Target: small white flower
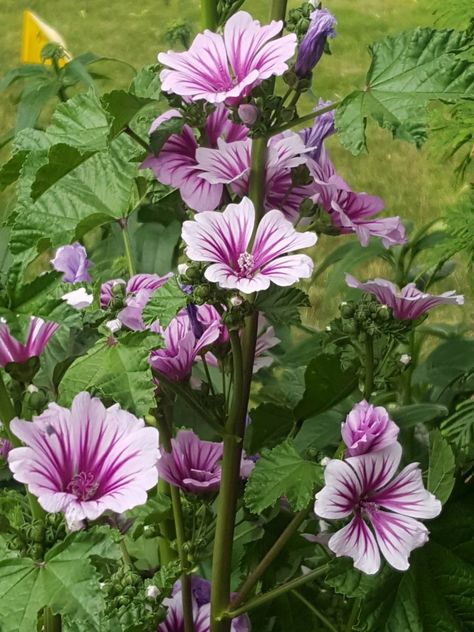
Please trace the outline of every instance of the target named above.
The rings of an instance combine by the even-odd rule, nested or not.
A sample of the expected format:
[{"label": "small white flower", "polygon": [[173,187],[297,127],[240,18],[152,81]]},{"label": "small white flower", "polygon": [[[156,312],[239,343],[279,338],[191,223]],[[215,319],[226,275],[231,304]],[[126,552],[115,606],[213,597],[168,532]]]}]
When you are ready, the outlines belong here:
[{"label": "small white flower", "polygon": [[158,588],[154,585],[148,585],[146,589],[146,596],[148,599],[152,599],[154,600],[159,596],[160,592]]},{"label": "small white flower", "polygon": [[328,324],[325,328],[325,329],[327,332],[331,332],[332,330],[331,326],[329,325]]},{"label": "small white flower", "polygon": [[39,389],[33,384],[29,384],[26,390],[27,390],[27,392],[31,394],[31,393],[35,393],[39,391]]},{"label": "small white flower", "polygon": [[400,357],[400,362],[405,365],[411,364],[410,363],[412,359],[410,355],[406,354],[402,354]]},{"label": "small white flower", "polygon": [[110,331],[112,334],[117,332],[118,331],[122,328],[122,322],[117,318],[118,319],[113,319],[106,322],[105,325]]},{"label": "small white flower", "polygon": [[62,298],[66,303],[75,309],[83,309],[88,307],[92,304],[93,300],[93,295],[88,293],[85,288],[80,288],[70,292],[63,295]]},{"label": "small white flower", "polygon": [[330,458],[326,456],[321,459],[320,463],[322,467],[326,467],[328,463],[329,463],[331,459]]},{"label": "small white flower", "polygon": [[237,307],[241,305],[243,301],[242,298],[236,295],[237,296],[233,296],[230,298],[230,302],[232,306]]},{"label": "small white flower", "polygon": [[179,274],[180,275],[184,275],[187,271],[189,267],[189,265],[185,263],[184,263],[177,265],[177,270]]}]

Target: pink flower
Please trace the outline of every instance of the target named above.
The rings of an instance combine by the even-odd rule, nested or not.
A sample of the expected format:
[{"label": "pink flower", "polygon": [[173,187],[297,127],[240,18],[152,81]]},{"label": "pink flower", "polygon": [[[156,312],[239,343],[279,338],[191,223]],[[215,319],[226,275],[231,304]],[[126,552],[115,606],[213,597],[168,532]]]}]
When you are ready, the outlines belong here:
[{"label": "pink flower", "polygon": [[149,361],[153,369],[170,380],[175,381],[185,380],[190,376],[193,363],[206,347],[216,342],[221,334],[221,327],[220,320],[214,320],[198,337],[193,329],[193,324],[186,310],[182,310],[162,332],[165,344],[164,348],[152,351]]},{"label": "pink flower", "polygon": [[238,114],[241,121],[246,125],[251,126],[257,121],[259,114],[258,108],[254,105],[250,103],[244,104],[239,105],[238,110]]},{"label": "pink flower", "polygon": [[67,283],[90,282],[92,280],[88,272],[88,268],[93,264],[88,260],[86,250],[80,243],[76,242],[70,245],[63,246],[57,249],[55,257],[50,261],[55,270],[63,273],[63,281]]},{"label": "pink flower", "polygon": [[381,198],[363,193],[355,193],[341,177],[337,175],[333,165],[323,147],[317,160],[308,160],[308,166],[314,179],[314,187],[316,191],[312,198],[314,202],[320,205],[330,215],[332,223],[343,233],[355,232],[362,246],[367,246],[371,235],[381,238],[383,245],[387,248],[393,245],[406,243],[405,231],[399,217],[379,218],[372,217],[383,209],[384,204]]},{"label": "pink flower", "polygon": [[83,391],[74,398],[71,409],[66,409],[52,402],[41,415],[34,417],[32,422],[16,419],[11,422],[10,429],[27,446],[11,449],[8,459],[10,468],[17,481],[27,484],[30,492],[37,497],[40,505],[49,513],[63,512],[69,526],[85,519],[94,520],[107,510],[120,513],[146,502],[148,489],[156,485],[158,478],[156,465],[159,457],[158,444],[158,432],[116,405],[106,409],[100,401]]},{"label": "pink flower", "polygon": [[386,409],[380,406],[375,407],[364,400],[355,405],[342,424],[341,432],[342,438],[347,447],[346,454],[349,456],[355,456],[382,449],[397,441],[399,430],[398,426],[391,420]]},{"label": "pink flower", "polygon": [[[172,439],[172,451],[168,453],[161,449],[161,456],[158,466],[159,476],[170,484],[180,488],[187,492],[195,494],[208,493],[218,490],[221,478],[221,469],[220,462],[223,456],[223,444],[214,442],[200,440],[196,434],[189,430],[182,430],[177,433],[176,439]],[[241,472],[242,479],[248,477],[255,464],[251,460],[244,457],[242,461]]]},{"label": "pink flower", "polygon": [[279,344],[281,340],[275,336],[275,332],[273,326],[266,327],[266,323],[264,320],[263,316],[259,316],[259,321],[261,324],[263,320],[263,326],[259,331],[256,343],[253,371],[255,374],[261,369],[269,366],[274,362],[273,358],[267,351]]},{"label": "pink flower", "polygon": [[[268,144],[265,177],[265,198],[264,203],[266,211],[276,208],[281,209],[291,221],[298,217],[300,204],[306,198],[310,197],[314,192],[312,186],[293,186],[291,174],[293,168],[306,163],[307,159],[305,155],[312,149],[306,146],[304,141],[299,135],[292,132],[287,132],[271,138]],[[248,194],[252,143],[251,138],[242,141],[230,142],[219,140],[217,149],[199,147],[196,153],[196,159],[201,170],[200,177],[213,184],[228,184],[237,195],[244,196]]]},{"label": "pink flower", "polygon": [[272,282],[280,286],[287,286],[297,282],[301,278],[311,277],[314,262],[306,255],[295,255],[285,256],[290,252],[315,245],[317,238],[314,233],[298,233],[280,211],[272,210],[265,214],[257,228],[253,245],[250,245],[255,223],[255,210],[251,201],[246,197],[238,204],[231,204],[222,212],[207,212],[196,215],[195,221],[187,221],[183,223],[182,237],[187,245],[187,255],[192,260],[212,263],[206,268],[205,276],[209,281],[218,283],[222,288],[235,289],[248,293],[267,289]]},{"label": "pink flower", "polygon": [[[207,581],[197,576],[192,576],[191,581],[194,632],[210,632],[210,583]],[[164,599],[163,604],[168,609],[166,619],[158,625],[157,632],[184,632],[184,622],[183,615],[181,582],[177,581],[174,586],[171,597]],[[250,632],[250,623],[246,614],[232,619],[231,632]]]},{"label": "pink flower", "polygon": [[[315,118],[312,127],[301,130],[299,134],[307,148],[311,150],[307,155],[316,161],[319,160],[324,146],[323,144],[326,138],[335,133],[335,123],[334,110],[331,110]],[[333,102],[319,99],[318,105],[313,109],[316,111],[328,106]]]},{"label": "pink flower", "polygon": [[392,282],[378,278],[362,283],[349,274],[346,274],[346,282],[349,287],[356,288],[374,295],[379,303],[386,305],[392,309],[394,318],[398,320],[414,320],[431,309],[439,305],[446,304],[451,304],[464,305],[464,297],[461,295],[456,295],[454,291],[449,291],[439,295],[432,295],[419,291],[414,283],[410,283],[400,290]]},{"label": "pink flower", "polygon": [[[219,205],[223,191],[222,183],[213,184],[205,180],[200,176],[201,170],[197,162],[196,153],[198,142],[191,127],[185,123],[181,134],[172,134],[162,148],[158,156],[149,155],[142,164],[142,168],[148,168],[152,169],[158,181],[163,184],[179,188],[182,199],[191,208],[197,211],[213,210]],[[229,111],[221,104],[208,116],[204,130],[207,141],[211,147],[216,147],[219,139],[232,142],[246,138],[247,128],[232,122],[228,117]],[[150,133],[154,132],[163,122],[173,117],[181,117],[181,113],[176,110],[169,110],[155,120],[150,129]]]},{"label": "pink flower", "polygon": [[374,574],[380,569],[380,552],[396,570],[406,570],[409,566],[408,558],[412,550],[425,544],[428,539],[428,530],[417,518],[427,519],[436,517],[441,512],[441,502],[424,488],[421,471],[416,463],[409,464],[394,478],[401,459],[402,449],[399,443],[393,443],[384,449],[343,460],[331,459],[325,469],[325,486],[316,496],[315,513],[325,519],[338,520],[353,516],[350,522],[331,537],[327,545],[338,556],[349,556],[353,558],[355,567],[367,574]]},{"label": "pink flower", "polygon": [[58,328],[58,324],[51,322],[46,322],[42,319],[38,317],[31,317],[25,344],[19,343],[10,333],[8,326],[4,323],[0,321],[0,368],[11,362],[20,363],[24,363],[30,358],[41,355],[50,339]]},{"label": "pink flower", "polygon": [[[170,273],[162,277],[155,274],[137,274],[131,277],[125,287],[125,301],[126,307],[119,312],[117,316],[120,322],[131,330],[140,331],[145,329],[142,317],[143,310],[154,292],[161,287],[171,278],[172,274]],[[113,288],[119,285],[125,285],[124,281],[120,279],[115,279],[103,283],[100,290],[100,304],[103,310],[107,308],[113,298]]]},{"label": "pink flower", "polygon": [[286,62],[294,54],[296,43],[296,36],[292,34],[276,39],[283,27],[283,21],[274,21],[263,27],[246,12],[239,11],[225,23],[223,36],[207,30],[197,35],[188,51],[179,53],[171,51],[158,54],[158,61],[168,67],[161,72],[162,90],[183,96],[195,101],[202,99],[212,103],[230,102],[234,103],[244,96],[248,95],[252,88],[273,75],[281,75],[289,68]]}]

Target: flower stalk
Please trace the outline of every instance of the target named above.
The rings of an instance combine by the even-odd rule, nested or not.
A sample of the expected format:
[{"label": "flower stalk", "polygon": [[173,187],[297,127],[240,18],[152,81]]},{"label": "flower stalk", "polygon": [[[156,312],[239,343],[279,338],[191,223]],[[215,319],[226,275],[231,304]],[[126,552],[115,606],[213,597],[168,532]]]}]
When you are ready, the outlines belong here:
[{"label": "flower stalk", "polygon": [[0,373],[0,419],[7,435],[8,439],[13,446],[19,446],[20,444],[17,438],[13,434],[10,429],[10,422],[15,416],[14,408],[7,391],[1,370]]},{"label": "flower stalk", "polygon": [[217,30],[218,22],[217,0],[201,0],[201,8],[202,24],[204,28],[213,31]]},{"label": "flower stalk", "polygon": [[337,108],[341,101],[335,101],[330,104],[324,107],[314,111],[301,117],[295,119],[279,127],[273,128],[269,134],[269,138],[270,137],[290,129],[304,123],[311,121],[320,116],[324,114]]}]

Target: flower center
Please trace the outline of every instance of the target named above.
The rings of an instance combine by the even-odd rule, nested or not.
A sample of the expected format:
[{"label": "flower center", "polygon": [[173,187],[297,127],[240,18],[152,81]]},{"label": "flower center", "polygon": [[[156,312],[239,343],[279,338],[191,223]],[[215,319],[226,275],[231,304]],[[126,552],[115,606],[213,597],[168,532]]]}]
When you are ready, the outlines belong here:
[{"label": "flower center", "polygon": [[254,256],[248,252],[244,252],[239,255],[237,262],[239,269],[239,276],[245,278],[251,278],[254,270]]},{"label": "flower center", "polygon": [[89,472],[80,472],[73,477],[66,489],[80,500],[85,501],[89,500],[93,498],[100,484],[95,479],[94,473]]},{"label": "flower center", "polygon": [[364,513],[367,515],[373,514],[379,510],[379,505],[376,503],[366,498],[361,498],[357,508],[358,508],[359,512]]}]

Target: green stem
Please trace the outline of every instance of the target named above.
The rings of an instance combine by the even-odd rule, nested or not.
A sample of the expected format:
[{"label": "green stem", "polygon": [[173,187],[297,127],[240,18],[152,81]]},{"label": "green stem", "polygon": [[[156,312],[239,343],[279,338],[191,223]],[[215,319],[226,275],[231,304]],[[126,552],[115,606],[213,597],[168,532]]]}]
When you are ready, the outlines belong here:
[{"label": "green stem", "polygon": [[[182,599],[184,626],[184,632],[194,632],[194,627],[192,605],[191,578],[189,574],[189,569],[188,558],[185,546],[185,538],[184,519],[179,488],[170,484],[170,490],[173,514],[176,532],[176,539],[179,557],[182,571],[181,580]],[[157,418],[160,435],[160,442],[167,452],[172,452],[171,435],[171,419],[169,403],[165,401],[162,405],[163,418]]]},{"label": "green stem", "polygon": [[[175,534],[171,520],[162,520],[159,525],[159,529],[161,536],[159,539],[159,546],[160,562],[162,566],[170,562],[176,558],[175,552],[171,549],[170,542],[175,539]],[[171,498],[170,485],[162,479],[160,479],[158,485],[158,491],[163,494]]]},{"label": "green stem", "polygon": [[0,419],[2,423],[9,441],[12,445],[16,447],[20,445],[19,441],[10,429],[10,422],[15,416],[15,411],[4,382],[3,375],[0,370]]},{"label": "green stem", "polygon": [[58,94],[57,92],[58,97],[61,102],[66,102],[68,99],[65,89],[64,85],[62,83],[62,71],[55,56],[52,56],[52,64],[57,78],[59,83]]},{"label": "green stem", "polygon": [[44,632],[61,632],[62,628],[61,615],[54,615],[50,608],[45,608],[43,614]]},{"label": "green stem", "polygon": [[128,231],[128,223],[127,218],[122,218],[119,222],[121,229],[123,239],[125,254],[130,278],[135,275],[135,269],[131,249],[130,239]]},{"label": "green stem", "polygon": [[267,592],[257,597],[238,608],[224,613],[224,616],[230,618],[234,618],[269,602],[286,593],[286,592],[294,590],[328,571],[330,567],[330,563],[328,563],[302,576],[290,581]]},{"label": "green stem", "polygon": [[304,520],[307,514],[307,508],[296,514],[267,553],[244,582],[231,602],[231,607],[236,608],[243,602],[247,595],[271,563],[277,557],[300,526]]},{"label": "green stem", "polygon": [[333,110],[339,105],[340,101],[336,101],[331,104],[315,111],[311,113],[298,118],[282,126],[272,129],[269,136],[273,136],[277,134],[292,128],[298,125],[312,120],[316,118],[325,113]]},{"label": "green stem", "polygon": [[317,618],[323,623],[326,628],[332,632],[338,632],[337,628],[320,612],[316,608],[313,604],[309,602],[306,598],[297,591],[292,589],[291,593],[294,597],[301,601],[313,614]]},{"label": "green stem", "polygon": [[360,599],[354,599],[354,601],[349,618],[345,627],[345,632],[352,632],[355,622],[360,606]]},{"label": "green stem", "polygon": [[270,13],[270,20],[284,20],[286,15],[287,5],[287,0],[272,0],[271,8]]},{"label": "green stem", "polygon": [[403,375],[404,384],[403,393],[403,399],[402,401],[403,405],[409,405],[412,400],[412,376],[414,368],[417,362],[416,354],[417,356],[416,348],[415,329],[412,329],[409,335],[409,354],[411,358],[410,363],[407,368]]},{"label": "green stem", "polygon": [[252,201],[254,205],[256,214],[254,233],[260,220],[263,216],[264,212],[265,186],[265,169],[267,145],[267,140],[264,136],[259,138],[254,138],[252,143],[250,175],[249,190],[249,197]]},{"label": "green stem", "polygon": [[373,340],[372,336],[368,335],[365,342],[365,376],[364,391],[363,395],[365,400],[369,401],[371,394],[373,390],[374,382],[374,355]]},{"label": "green stem", "polygon": [[205,357],[205,353],[203,353],[202,355],[201,353],[201,358],[208,383],[210,390],[211,394],[214,395],[216,394],[211,376],[209,369],[208,364]]},{"label": "green stem", "polygon": [[148,152],[152,151],[151,150],[150,145],[144,140],[133,130],[127,125],[124,129],[123,131],[136,142],[141,146]]},{"label": "green stem", "polygon": [[119,544],[121,551],[123,560],[128,567],[133,568],[133,563],[131,559],[130,555],[126,547],[126,545],[123,537],[121,538],[120,539]]},{"label": "green stem", "polygon": [[242,442],[248,398],[244,383],[243,362],[241,343],[238,331],[230,331],[230,339],[232,352],[234,384],[232,400],[228,417],[225,428],[221,483],[219,495],[212,567],[211,606],[211,632],[229,632],[231,622],[221,619],[222,613],[227,609],[230,598],[230,590],[231,568],[233,541],[240,475],[240,469],[242,449]]},{"label": "green stem", "polygon": [[218,25],[218,21],[217,0],[201,0],[201,7],[202,27],[214,31],[216,30]]}]

